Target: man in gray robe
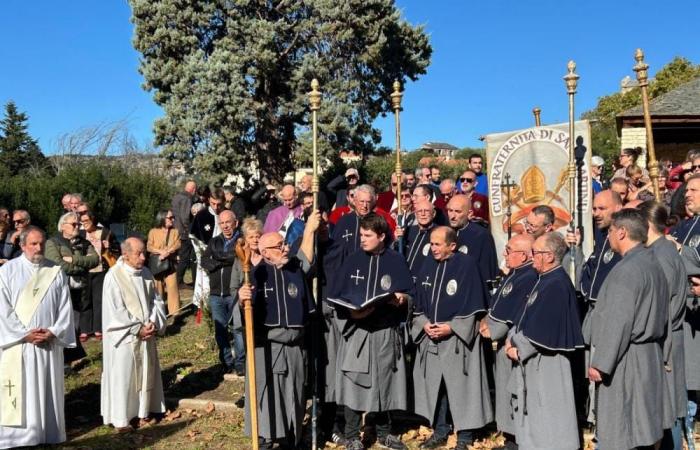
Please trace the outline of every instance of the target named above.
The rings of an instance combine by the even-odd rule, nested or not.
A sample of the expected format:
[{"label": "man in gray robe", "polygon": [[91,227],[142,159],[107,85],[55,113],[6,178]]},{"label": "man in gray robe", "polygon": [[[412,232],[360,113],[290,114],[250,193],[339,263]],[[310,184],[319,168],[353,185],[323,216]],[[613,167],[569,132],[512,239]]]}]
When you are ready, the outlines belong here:
[{"label": "man in gray robe", "polygon": [[611,248],[623,258],[612,270],[603,284],[591,322],[591,359],[588,378],[597,384],[597,436],[600,448],[622,450],[654,445],[662,438],[664,425],[663,407],[666,396],[663,354],[663,344],[667,329],[670,294],[666,279],[658,261],[651,250],[644,247],[648,232],[648,222],[638,210],[624,209],[613,214],[608,236]]},{"label": "man in gray robe", "polygon": [[494,364],[495,412],[497,427],[503,434],[505,439],[504,445],[501,449],[510,450],[517,449],[511,404],[511,396],[507,389],[507,385],[514,367],[512,362],[505,353],[505,342],[507,333],[519,318],[525,305],[527,298],[538,278],[538,274],[532,264],[532,245],[535,239],[529,234],[519,234],[512,237],[507,243],[504,253],[506,267],[509,271],[507,276],[503,280],[493,296],[487,317],[481,321],[480,332],[484,338],[490,339],[498,345]]},{"label": "man in gray robe", "polygon": [[[694,449],[693,439],[694,441],[693,431],[697,406],[697,393],[700,389],[700,303],[698,299],[700,295],[700,284],[694,284],[686,299],[686,314],[684,324],[684,349],[686,382],[688,399],[687,414],[685,422],[686,441],[690,450]],[[676,246],[684,262],[687,273],[691,278],[697,281],[700,273],[700,206],[700,175],[693,175],[686,182],[686,188],[685,197],[687,210],[691,212],[694,216],[681,222],[672,230],[671,235],[675,240]]]},{"label": "man in gray robe", "polygon": [[650,200],[641,204],[638,208],[644,215],[649,224],[648,238],[646,244],[652,251],[658,260],[666,278],[670,293],[667,333],[663,348],[664,364],[670,402],[664,404],[665,431],[662,443],[662,450],[682,450],[682,427],[687,411],[687,396],[685,374],[683,323],[685,319],[685,305],[689,287],[687,281],[687,274],[682,259],[673,243],[664,236],[669,215],[667,207],[661,203]]},{"label": "man in gray robe", "polygon": [[533,266],[539,275],[515,324],[509,331],[505,350],[508,357],[518,365],[511,373],[508,389],[512,396],[513,423],[518,446],[524,450],[576,450],[580,447],[571,368],[569,357],[576,349],[583,348],[583,339],[581,333],[574,288],[567,273],[560,264],[568,248],[563,237],[554,231],[541,236],[533,243]]},{"label": "man in gray robe", "polygon": [[449,415],[457,435],[457,449],[467,449],[473,442],[473,430],[481,428],[491,421],[493,416],[480,337],[477,331],[477,325],[487,308],[487,294],[475,259],[456,251],[457,245],[456,232],[449,227],[442,226],[434,229],[430,234],[431,257],[427,259],[418,275],[417,298],[411,333],[418,345],[417,360],[413,370],[416,413],[430,420],[434,428],[434,434],[420,447],[426,449],[441,448],[446,445],[450,430]]},{"label": "man in gray robe", "polygon": [[[305,279],[305,274],[309,272],[314,259],[313,245],[315,232],[318,227],[320,216],[318,212],[314,212],[307,222],[297,257],[289,257],[288,248],[279,232],[263,233],[258,244],[263,261],[255,267],[251,274],[252,285],[244,285],[238,289],[239,301],[253,300],[255,344],[255,371],[258,419],[258,430],[261,448],[272,448],[276,440],[282,445],[293,448],[300,443],[305,404],[304,388],[306,357],[303,346],[304,331],[314,307],[312,298]],[[246,393],[245,430],[247,435],[251,435],[250,422],[249,387],[248,380],[252,374],[246,373]]]}]

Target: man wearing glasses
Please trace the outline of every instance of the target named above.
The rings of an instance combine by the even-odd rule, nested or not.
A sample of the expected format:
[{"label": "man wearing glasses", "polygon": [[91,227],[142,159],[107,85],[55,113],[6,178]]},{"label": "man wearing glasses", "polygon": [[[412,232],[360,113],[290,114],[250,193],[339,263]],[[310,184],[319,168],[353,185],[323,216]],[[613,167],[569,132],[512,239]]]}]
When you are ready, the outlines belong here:
[{"label": "man wearing glasses", "polygon": [[517,234],[510,239],[506,245],[504,252],[506,266],[509,271],[508,276],[502,281],[491,302],[488,316],[481,321],[479,332],[485,338],[490,339],[498,344],[495,359],[494,380],[495,388],[495,412],[497,427],[505,436],[505,444],[499,450],[515,450],[519,447],[515,443],[515,431],[511,408],[511,396],[507,388],[514,366],[505,353],[505,340],[508,332],[519,318],[526,303],[527,298],[538,278],[538,274],[532,264],[532,246],[535,240],[530,234]]},{"label": "man wearing glasses", "polygon": [[3,259],[11,259],[21,255],[22,251],[20,247],[20,240],[19,240],[21,232],[30,225],[31,221],[29,213],[25,210],[15,210],[12,215],[12,221],[13,229],[8,232],[4,242],[3,241],[2,256]]},{"label": "man wearing glasses", "polygon": [[414,204],[415,224],[404,228],[397,227],[394,234],[397,243],[400,236],[405,236],[404,243],[404,255],[415,280],[417,273],[420,269],[425,258],[429,256],[430,248],[429,239],[430,231],[434,228],[435,210],[434,204],[424,199]]},{"label": "man wearing glasses", "polygon": [[476,189],[479,183],[477,178],[477,174],[472,170],[465,170],[459,179],[458,187],[460,192],[467,196],[471,201],[471,208],[470,212],[473,220],[487,226],[489,222],[489,210],[488,197],[479,193]]},{"label": "man wearing glasses", "polygon": [[[517,365],[513,371],[509,385],[515,434],[519,447],[526,449],[543,449],[574,450],[579,449],[579,437],[570,356],[583,345],[575,290],[567,273],[561,265],[562,259],[567,250],[567,244],[559,233],[550,232],[543,235],[535,241],[532,248],[534,269],[538,272],[538,279],[529,293],[521,312],[515,315],[514,325],[508,333],[505,346],[506,355]],[[630,447],[607,445],[600,448],[621,449]]]},{"label": "man wearing glasses", "polygon": [[[278,442],[285,448],[296,448],[302,437],[302,425],[305,409],[304,381],[305,377],[305,366],[304,335],[310,313],[314,312],[314,303],[312,295],[307,288],[305,277],[314,261],[314,234],[320,223],[320,212],[314,211],[308,218],[299,250],[295,256],[289,256],[289,248],[280,234],[276,232],[264,233],[259,240],[259,248],[263,261],[255,267],[251,274],[252,285],[244,285],[238,289],[238,298],[243,301],[253,299],[256,341],[255,354],[258,418],[258,430],[263,443],[262,448],[272,448],[273,442]],[[250,436],[249,408],[245,409],[245,431]],[[247,383],[245,396],[250,399]]]}]

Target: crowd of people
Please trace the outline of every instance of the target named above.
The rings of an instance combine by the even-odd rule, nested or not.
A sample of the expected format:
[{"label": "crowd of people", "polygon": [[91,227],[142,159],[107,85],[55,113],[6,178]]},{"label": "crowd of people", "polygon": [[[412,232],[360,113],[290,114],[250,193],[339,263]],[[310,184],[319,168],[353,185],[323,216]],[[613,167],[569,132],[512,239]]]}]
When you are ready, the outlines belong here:
[{"label": "crowd of people", "polygon": [[[697,295],[700,291],[700,151],[691,151],[679,165],[661,161],[658,202],[648,172],[638,166],[639,149],[623,149],[611,178],[604,177],[605,160],[592,157],[593,221],[583,232],[557,233],[553,208],[543,204],[532,209],[503,249],[497,249],[489,229],[488,186],[481,155],[471,155],[468,168],[456,179],[442,179],[437,165],[393,176],[383,193],[361,180],[358,170],[349,168],[314,196],[311,176],[278,188],[270,184],[245,194],[230,188],[202,189],[189,180],[167,208],[159,212],[146,240],[131,236],[120,244],[77,193],[65,195],[57,235],[47,240],[25,211],[0,208],[3,265],[0,269],[0,399],[0,423],[0,448],[65,441],[63,417],[63,364],[84,356],[80,343],[92,338],[103,340],[102,411],[104,422],[124,432],[138,427],[166,411],[155,342],[170,317],[181,313],[180,290],[193,288],[195,304],[210,311],[222,370],[246,378],[246,432],[250,435],[249,406],[256,407],[261,448],[307,448],[304,417],[310,392],[319,397],[319,437],[352,450],[365,449],[374,439],[381,448],[405,449],[400,435],[409,414],[419,417],[434,430],[420,448],[444,448],[451,433],[456,433],[457,449],[467,449],[492,422],[505,439],[503,449],[582,449],[582,428],[591,426],[598,449],[662,448],[694,450],[693,426],[700,380],[700,345]],[[250,398],[243,334],[246,327],[254,328],[256,399]],[[236,245],[250,250],[250,284],[245,283],[244,266],[236,256]],[[583,237],[594,240],[593,252],[584,258],[572,250]],[[253,303],[254,323],[244,321],[241,302]]]}]

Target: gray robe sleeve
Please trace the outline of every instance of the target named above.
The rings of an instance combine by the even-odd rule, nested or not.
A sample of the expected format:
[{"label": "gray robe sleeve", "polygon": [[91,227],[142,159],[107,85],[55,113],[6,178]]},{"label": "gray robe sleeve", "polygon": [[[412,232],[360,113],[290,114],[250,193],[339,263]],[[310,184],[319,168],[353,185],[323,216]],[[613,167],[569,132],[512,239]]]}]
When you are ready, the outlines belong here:
[{"label": "gray robe sleeve", "polygon": [[416,344],[422,341],[426,336],[424,330],[424,325],[430,321],[427,318],[424,314],[418,314],[413,316],[413,319],[411,325],[411,336]]},{"label": "gray robe sleeve", "polygon": [[517,348],[518,352],[518,356],[521,362],[525,362],[527,360],[538,353],[536,348],[522,332],[517,332],[512,335],[511,340],[512,344]]},{"label": "gray robe sleeve", "polygon": [[451,327],[453,334],[468,346],[472,345],[478,333],[476,325],[477,320],[475,314],[468,317],[458,318],[454,318],[446,323]]},{"label": "gray robe sleeve", "polygon": [[680,254],[688,274],[691,275],[700,273],[700,256],[698,253],[697,249],[690,247],[684,244],[681,249]]},{"label": "gray robe sleeve", "polygon": [[494,320],[487,316],[487,325],[489,329],[492,341],[497,341],[505,338],[507,334],[510,327],[507,324],[500,322]]},{"label": "gray robe sleeve", "polygon": [[306,274],[308,274],[311,269],[313,264],[314,264],[314,261],[309,261],[304,253],[303,253],[300,248],[299,250],[296,255],[296,256],[299,260],[301,263],[301,267],[302,271]]},{"label": "gray robe sleeve", "polygon": [[637,293],[632,291],[631,287],[624,283],[606,283],[605,302],[599,301],[592,318],[594,325],[592,335],[591,344],[595,349],[592,353],[591,366],[608,375],[613,371],[625,354],[630,343],[635,314],[636,302],[630,300],[638,297]]}]

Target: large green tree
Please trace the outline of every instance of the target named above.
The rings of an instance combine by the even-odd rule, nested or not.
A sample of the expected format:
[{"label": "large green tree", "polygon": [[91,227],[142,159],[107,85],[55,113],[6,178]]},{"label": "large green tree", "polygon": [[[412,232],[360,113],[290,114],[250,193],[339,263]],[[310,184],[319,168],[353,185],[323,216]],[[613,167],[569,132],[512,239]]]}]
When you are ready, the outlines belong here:
[{"label": "large green tree", "polygon": [[38,170],[46,167],[46,159],[42,153],[35,139],[31,137],[27,130],[27,125],[28,117],[25,113],[19,112],[14,102],[10,101],[5,106],[5,112],[4,117],[0,122],[0,165],[7,175],[15,175],[25,173],[30,170]]},{"label": "large green tree", "polygon": [[192,165],[198,170],[213,173],[251,173],[251,167],[258,167],[263,175],[278,180],[292,168],[297,136],[307,128],[309,120],[307,95],[312,77],[318,78],[324,95],[319,117],[321,138],[331,145],[322,147],[329,151],[350,148],[367,152],[380,140],[379,131],[371,126],[375,118],[390,110],[389,97],[393,80],[414,80],[426,71],[432,50],[424,29],[403,21],[392,0],[130,0],[135,28],[134,46],[142,54],[140,70],[145,79],[144,88],[153,92],[155,102],[164,108],[165,116],[155,122],[155,140],[166,156]]},{"label": "large green tree", "polygon": [[[598,102],[595,108],[582,114],[582,118],[592,120],[591,131],[592,148],[595,154],[611,157],[619,152],[619,141],[616,128],[616,115],[642,103],[640,89],[636,88],[623,93],[619,92],[599,98]],[[700,65],[695,65],[685,58],[677,57],[662,67],[649,82],[649,95],[652,99],[672,90],[680,85],[700,76]]]}]

